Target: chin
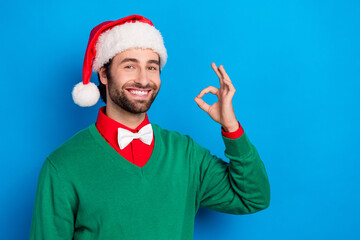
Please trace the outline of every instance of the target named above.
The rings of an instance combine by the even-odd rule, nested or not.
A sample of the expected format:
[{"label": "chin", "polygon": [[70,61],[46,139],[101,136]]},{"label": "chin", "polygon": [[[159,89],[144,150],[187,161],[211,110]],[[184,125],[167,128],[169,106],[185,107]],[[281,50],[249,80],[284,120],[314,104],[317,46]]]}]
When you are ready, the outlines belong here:
[{"label": "chin", "polygon": [[109,96],[112,102],[119,107],[126,111],[130,113],[137,114],[139,114],[147,112],[150,108],[157,95],[157,91],[150,95],[148,99],[135,99],[123,92],[120,92],[116,90],[114,92],[110,92]]}]

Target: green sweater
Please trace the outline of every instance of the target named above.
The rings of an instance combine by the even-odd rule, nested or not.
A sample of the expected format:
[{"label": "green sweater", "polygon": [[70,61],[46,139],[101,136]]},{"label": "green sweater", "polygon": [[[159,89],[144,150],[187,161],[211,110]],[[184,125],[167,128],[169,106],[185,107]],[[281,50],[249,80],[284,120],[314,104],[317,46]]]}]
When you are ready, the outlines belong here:
[{"label": "green sweater", "polygon": [[228,163],[212,155],[189,137],[175,132],[162,129],[157,124],[152,124],[154,132],[155,144],[151,157],[145,166],[141,168],[129,162],[113,149],[99,133],[94,124],[79,132],[48,156],[42,167],[39,176],[31,228],[30,239],[43,240],[67,239],[84,240],[118,240],[129,239],[134,240],[193,239],[194,222],[195,216],[200,206],[226,213],[237,214],[253,213],[266,208],[269,204],[270,193],[267,175],[263,164],[255,148],[249,141],[245,133],[238,139],[223,138],[226,147],[225,154],[231,161]]}]

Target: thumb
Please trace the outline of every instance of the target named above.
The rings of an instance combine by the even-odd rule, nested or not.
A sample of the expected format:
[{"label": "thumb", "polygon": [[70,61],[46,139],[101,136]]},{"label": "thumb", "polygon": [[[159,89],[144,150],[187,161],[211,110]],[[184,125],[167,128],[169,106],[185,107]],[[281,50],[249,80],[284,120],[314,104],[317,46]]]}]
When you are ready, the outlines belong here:
[{"label": "thumb", "polygon": [[200,108],[206,112],[208,112],[208,111],[210,107],[207,103],[200,98],[198,97],[197,97],[194,99],[197,104]]}]

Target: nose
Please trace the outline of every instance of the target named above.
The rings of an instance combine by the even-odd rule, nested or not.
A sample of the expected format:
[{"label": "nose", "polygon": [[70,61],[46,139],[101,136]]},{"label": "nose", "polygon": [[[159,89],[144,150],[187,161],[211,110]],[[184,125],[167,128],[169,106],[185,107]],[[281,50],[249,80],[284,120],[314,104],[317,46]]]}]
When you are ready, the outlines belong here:
[{"label": "nose", "polygon": [[140,83],[143,86],[147,86],[150,81],[147,73],[146,69],[142,69],[142,67],[138,73],[138,75],[136,81],[136,82]]}]

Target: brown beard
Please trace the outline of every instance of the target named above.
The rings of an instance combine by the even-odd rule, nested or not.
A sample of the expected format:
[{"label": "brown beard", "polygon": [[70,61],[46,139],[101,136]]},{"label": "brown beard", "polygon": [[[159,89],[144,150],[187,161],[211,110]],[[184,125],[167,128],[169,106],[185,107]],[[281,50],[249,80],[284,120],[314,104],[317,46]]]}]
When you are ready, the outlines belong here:
[{"label": "brown beard", "polygon": [[[114,103],[123,109],[131,113],[137,114],[147,112],[155,99],[159,90],[155,84],[148,84],[145,86],[143,86],[139,83],[126,84],[121,88],[123,89],[119,89],[114,82],[111,77],[108,80],[109,97]],[[136,101],[131,100],[127,97],[125,92],[125,88],[147,89],[151,89],[151,96],[149,100],[134,100]]]}]

